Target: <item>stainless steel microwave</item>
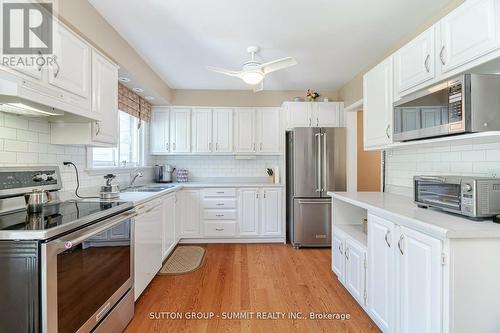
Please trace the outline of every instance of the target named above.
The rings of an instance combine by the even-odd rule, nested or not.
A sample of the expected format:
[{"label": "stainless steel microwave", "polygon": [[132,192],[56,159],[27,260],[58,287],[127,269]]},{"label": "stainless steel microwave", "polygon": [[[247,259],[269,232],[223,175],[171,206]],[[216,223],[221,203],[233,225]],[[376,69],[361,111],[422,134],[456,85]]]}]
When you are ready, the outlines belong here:
[{"label": "stainless steel microwave", "polygon": [[421,139],[456,134],[500,130],[500,75],[474,74],[463,74],[447,81],[409,95],[394,104],[393,112],[393,140],[397,142]]}]

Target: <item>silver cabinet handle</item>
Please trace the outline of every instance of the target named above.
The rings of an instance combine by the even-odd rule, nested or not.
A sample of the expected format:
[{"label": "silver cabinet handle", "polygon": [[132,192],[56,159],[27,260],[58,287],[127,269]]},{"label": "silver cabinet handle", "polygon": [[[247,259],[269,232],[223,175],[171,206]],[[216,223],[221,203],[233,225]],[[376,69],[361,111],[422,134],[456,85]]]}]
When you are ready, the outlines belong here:
[{"label": "silver cabinet handle", "polygon": [[217,152],[218,150],[218,143],[215,144],[216,150]]},{"label": "silver cabinet handle", "polygon": [[343,252],[341,244],[340,246],[339,244],[338,248],[341,255],[343,255]]},{"label": "silver cabinet handle", "polygon": [[216,214],[216,217],[224,217],[224,214]]},{"label": "silver cabinet handle", "polygon": [[388,124],[386,128],[386,135],[388,139],[390,139],[390,135],[389,132],[390,128],[390,124]]},{"label": "silver cabinet handle", "polygon": [[309,118],[309,126],[311,126],[312,122],[311,123],[311,118]]},{"label": "silver cabinet handle", "polygon": [[446,60],[444,58],[445,45],[443,45],[440,51],[440,60],[443,66],[444,65],[446,64]]},{"label": "silver cabinet handle", "polygon": [[256,193],[256,198],[259,199],[259,193]]},{"label": "silver cabinet handle", "polygon": [[425,68],[428,73],[430,72],[430,68],[429,63],[430,59],[430,55],[429,53],[425,59],[424,64]]},{"label": "silver cabinet handle", "polygon": [[316,118],[316,126],[319,127],[319,118]]},{"label": "silver cabinet handle", "polygon": [[[40,63],[42,64],[38,63],[37,62],[38,66],[38,71],[41,71],[43,66],[43,62]],[[38,56],[37,60],[38,59],[42,58],[43,60],[41,51],[38,51],[39,58]]]},{"label": "silver cabinet handle", "polygon": [[224,203],[217,203],[216,206],[224,206]]},{"label": "silver cabinet handle", "polygon": [[170,146],[168,141],[166,144],[166,150],[169,151],[170,147],[168,146]]},{"label": "silver cabinet handle", "polygon": [[208,145],[209,152],[210,151],[212,151],[212,145],[211,141]]},{"label": "silver cabinet handle", "polygon": [[100,123],[98,122],[96,122],[96,134],[94,135],[98,136],[100,132],[101,128],[100,127]]},{"label": "silver cabinet handle", "polygon": [[174,152],[176,149],[176,143],[174,142],[172,147]]},{"label": "silver cabinet handle", "polygon": [[386,242],[388,247],[389,247],[390,249],[391,245],[389,241],[388,238],[390,234],[390,231],[388,230],[385,235],[385,242]]},{"label": "silver cabinet handle", "polygon": [[57,67],[57,69],[54,73],[53,75],[56,79],[60,71],[60,67],[57,61],[57,59],[54,55],[53,60],[54,62]]},{"label": "silver cabinet handle", "polygon": [[253,143],[253,151],[256,151],[256,145],[257,144]]},{"label": "silver cabinet handle", "polygon": [[317,159],[316,164],[317,164],[316,168],[317,176],[316,182],[317,180],[317,185],[316,192],[321,192],[321,152],[321,133],[316,133],[315,136],[317,140]]},{"label": "silver cabinet handle", "polygon": [[225,229],[223,228],[217,228],[214,230],[218,231],[222,231]]},{"label": "silver cabinet handle", "polygon": [[263,149],[263,143],[260,143],[260,151],[264,150]]},{"label": "silver cabinet handle", "polygon": [[345,250],[345,256],[348,261],[349,259],[349,250],[348,246]]},{"label": "silver cabinet handle", "polygon": [[405,255],[404,254],[402,247],[402,243],[404,239],[404,235],[402,234],[400,237],[399,241],[398,242],[398,247],[401,254],[401,255]]}]

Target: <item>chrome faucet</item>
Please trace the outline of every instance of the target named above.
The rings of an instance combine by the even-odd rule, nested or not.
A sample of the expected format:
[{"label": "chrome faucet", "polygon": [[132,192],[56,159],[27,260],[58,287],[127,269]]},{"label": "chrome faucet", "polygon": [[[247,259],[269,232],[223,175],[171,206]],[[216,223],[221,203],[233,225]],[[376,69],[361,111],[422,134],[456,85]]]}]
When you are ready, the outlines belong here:
[{"label": "chrome faucet", "polygon": [[141,172],[137,172],[133,177],[130,183],[129,187],[132,187],[133,186],[135,182],[138,177],[143,177],[143,174]]}]

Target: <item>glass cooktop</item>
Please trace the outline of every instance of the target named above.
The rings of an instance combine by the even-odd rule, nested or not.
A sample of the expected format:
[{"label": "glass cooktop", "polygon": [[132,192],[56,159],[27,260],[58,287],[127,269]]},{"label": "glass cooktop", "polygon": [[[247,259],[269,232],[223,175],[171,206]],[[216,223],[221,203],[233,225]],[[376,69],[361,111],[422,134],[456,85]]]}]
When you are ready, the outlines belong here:
[{"label": "glass cooktop", "polygon": [[65,226],[81,221],[87,221],[90,223],[116,214],[129,209],[132,207],[131,203],[114,201],[112,202],[73,201],[65,201],[63,202],[44,205],[42,213],[29,213],[25,210],[21,211],[17,211],[0,214],[0,232],[3,233],[10,231],[14,232],[43,231]]}]

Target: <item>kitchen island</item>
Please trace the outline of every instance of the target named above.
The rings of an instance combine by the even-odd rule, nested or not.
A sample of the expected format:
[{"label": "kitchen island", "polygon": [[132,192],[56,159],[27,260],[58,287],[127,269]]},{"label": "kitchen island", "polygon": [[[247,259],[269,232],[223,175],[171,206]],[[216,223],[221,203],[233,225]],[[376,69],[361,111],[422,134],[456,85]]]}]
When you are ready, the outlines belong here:
[{"label": "kitchen island", "polygon": [[[500,276],[500,225],[488,220],[476,221],[437,210],[418,208],[409,197],[379,192],[329,192],[332,199],[332,269],[342,283],[380,328],[383,332],[499,332],[500,320],[496,310],[500,305],[500,289],[498,283]],[[470,318],[482,318],[475,321]]]}]

